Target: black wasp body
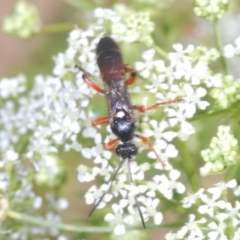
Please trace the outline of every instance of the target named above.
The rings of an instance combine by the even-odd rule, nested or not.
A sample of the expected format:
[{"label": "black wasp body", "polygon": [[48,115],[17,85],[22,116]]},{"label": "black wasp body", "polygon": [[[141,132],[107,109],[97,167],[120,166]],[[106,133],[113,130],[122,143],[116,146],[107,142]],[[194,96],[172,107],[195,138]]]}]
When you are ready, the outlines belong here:
[{"label": "black wasp body", "polygon": [[[135,155],[137,154],[137,149],[136,145],[132,143],[134,136],[136,125],[136,121],[132,106],[127,89],[126,74],[126,67],[123,63],[121,54],[117,45],[109,36],[104,36],[100,41],[97,47],[97,61],[104,83],[107,85],[105,93],[107,100],[110,126],[112,131],[116,136],[123,144],[119,144],[116,149],[116,153],[123,158],[127,158],[131,159]],[[135,72],[131,74],[135,76]]]},{"label": "black wasp body", "polygon": [[[105,146],[108,149],[112,150],[118,141],[122,142],[114,149],[117,155],[121,156],[121,162],[108,182],[109,184],[113,181],[123,164],[127,161],[131,183],[133,181],[129,163],[132,158],[138,154],[138,147],[133,143],[133,139],[136,137],[148,146],[149,150],[154,152],[159,162],[164,166],[165,164],[161,159],[151,144],[148,138],[136,133],[136,119],[134,113],[134,109],[143,112],[153,109],[159,106],[178,102],[182,102],[182,99],[164,102],[158,102],[146,108],[142,105],[132,105],[127,89],[127,86],[135,82],[136,78],[136,73],[134,69],[128,66],[123,64],[122,56],[118,46],[114,40],[105,34],[100,40],[97,46],[97,62],[103,81],[105,88],[98,86],[91,78],[89,74],[79,67],[83,72],[83,79],[89,87],[106,96],[108,108],[108,116],[99,118],[92,122],[93,127],[94,126],[105,123],[109,123],[112,131],[115,134],[116,138],[109,141]],[[145,223],[136,195],[134,195],[138,211],[144,228],[145,228]],[[94,211],[103,199],[106,193],[106,191],[96,203],[89,215],[90,216]]]}]

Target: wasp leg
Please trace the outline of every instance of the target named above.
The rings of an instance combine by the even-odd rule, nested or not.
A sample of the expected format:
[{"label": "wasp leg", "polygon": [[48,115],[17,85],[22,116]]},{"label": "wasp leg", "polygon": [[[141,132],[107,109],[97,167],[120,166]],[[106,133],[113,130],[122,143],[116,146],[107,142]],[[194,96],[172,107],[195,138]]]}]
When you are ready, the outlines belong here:
[{"label": "wasp leg", "polygon": [[126,73],[129,73],[130,71],[130,77],[126,80],[126,84],[129,85],[133,84],[136,80],[136,71],[132,68],[127,65],[124,65],[124,69]]},{"label": "wasp leg", "polygon": [[83,76],[82,77],[86,84],[91,88],[100,93],[101,93],[105,94],[105,90],[99,86],[89,77],[87,73],[83,73]]},{"label": "wasp leg", "polygon": [[77,65],[76,66],[79,70],[83,71],[83,73],[82,77],[86,84],[91,88],[100,93],[105,94],[105,90],[99,86],[90,78],[90,74],[85,71],[84,69]]},{"label": "wasp leg", "polygon": [[175,99],[177,100],[173,100],[164,102],[158,102],[146,108],[144,105],[134,105],[133,108],[136,109],[141,112],[145,112],[149,110],[151,110],[157,108],[159,106],[167,105],[171,104],[184,102],[184,99]]},{"label": "wasp leg", "polygon": [[142,142],[146,144],[148,146],[149,150],[153,151],[156,156],[157,159],[162,165],[164,168],[166,165],[166,164],[160,157],[157,153],[156,151],[150,142],[149,138],[141,135],[135,134],[135,136],[142,140]]},{"label": "wasp leg", "polygon": [[111,140],[105,144],[105,148],[108,150],[113,150],[114,148],[114,147],[119,140],[120,139],[116,138]]},{"label": "wasp leg", "polygon": [[97,119],[92,122],[92,126],[100,125],[105,123],[109,122],[109,117],[108,116],[106,117],[102,117]]}]

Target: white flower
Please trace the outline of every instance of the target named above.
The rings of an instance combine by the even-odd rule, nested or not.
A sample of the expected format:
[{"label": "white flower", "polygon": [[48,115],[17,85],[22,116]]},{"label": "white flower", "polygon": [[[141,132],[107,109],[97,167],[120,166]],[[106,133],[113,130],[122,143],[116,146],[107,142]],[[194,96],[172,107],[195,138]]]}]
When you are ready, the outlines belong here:
[{"label": "white flower", "polygon": [[225,231],[228,225],[226,221],[226,223],[224,222],[228,217],[228,215],[224,213],[220,213],[215,216],[218,222],[212,222],[208,224],[208,227],[212,229],[214,231],[210,231],[208,234],[208,237],[213,240],[217,240],[215,239],[222,240],[228,240],[228,238],[225,234]]},{"label": "white flower", "polygon": [[120,18],[116,13],[116,12],[110,9],[98,8],[96,8],[94,12],[95,17],[98,18],[98,24],[100,25],[102,24],[104,19],[111,20],[109,21],[116,22],[120,20]]},{"label": "white flower", "polygon": [[[170,144],[167,143],[167,142],[160,139],[157,139],[154,144],[153,147],[158,156],[161,160],[163,162],[166,164],[167,164],[168,158],[174,158],[178,155],[178,151],[174,145]],[[151,152],[148,152],[148,157],[152,159],[156,159],[156,155],[153,151],[149,151]],[[157,159],[157,160],[159,163],[161,162]],[[156,165],[155,167],[157,168],[158,166]]]},{"label": "white flower", "polygon": [[178,236],[182,239],[186,239],[186,238],[183,236],[188,235],[188,237],[187,239],[204,239],[204,235],[201,229],[202,226],[200,225],[206,223],[206,219],[203,218],[199,220],[195,220],[196,216],[194,214],[190,214],[189,217],[189,222],[186,223],[185,226],[182,227],[181,230],[178,231]]},{"label": "white flower", "polygon": [[150,76],[150,72],[154,69],[156,69],[161,72],[162,70],[163,72],[165,68],[164,66],[164,62],[161,60],[156,60],[158,61],[153,60],[153,58],[155,54],[155,50],[154,49],[150,49],[144,52],[143,51],[142,58],[146,61],[144,62],[136,62],[135,65],[136,70],[140,72],[138,73],[144,78],[149,78]]},{"label": "white flower", "polygon": [[185,94],[184,95],[188,100],[189,101],[188,104],[184,105],[186,106],[185,115],[188,118],[190,118],[195,114],[196,110],[196,105],[197,105],[199,109],[203,110],[206,109],[207,106],[209,106],[209,103],[206,101],[201,100],[202,97],[206,95],[206,91],[204,88],[200,87],[198,87],[194,93],[194,89],[188,84],[184,85],[184,90]]},{"label": "white flower", "polygon": [[169,126],[169,125],[166,121],[162,121],[158,122],[155,120],[150,120],[149,122],[153,129],[154,130],[146,129],[143,131],[144,135],[148,137],[154,136],[154,139],[160,139],[162,138],[169,142],[173,140],[177,135],[177,133],[172,131],[165,131]]},{"label": "white flower", "polygon": [[172,108],[167,108],[163,110],[167,113],[167,114],[169,117],[169,122],[172,127],[177,125],[178,123],[180,126],[180,128],[178,132],[178,137],[182,140],[184,141],[188,139],[188,136],[194,133],[195,131],[193,127],[190,123],[186,121],[187,116],[186,115],[187,107],[180,105],[178,109],[179,110],[176,110]]},{"label": "white flower", "polygon": [[68,205],[68,201],[64,198],[59,198],[57,201],[57,207],[59,210],[63,210],[67,208],[69,204]]},{"label": "white flower", "polygon": [[232,222],[232,226],[235,227],[237,227],[240,223],[240,212],[239,214],[240,208],[240,203],[239,201],[235,201],[235,207],[233,207],[231,203],[227,202],[225,205],[223,209],[227,209],[226,213],[227,213],[229,218]]},{"label": "white flower", "polygon": [[[85,195],[86,203],[89,204],[95,203],[98,202],[98,201],[107,190],[108,186],[105,184],[104,184],[100,187],[102,188],[96,189],[98,188],[94,185],[91,187],[89,189]],[[104,197],[101,202],[98,206],[98,208],[103,208],[106,204],[106,202],[109,202],[111,200],[112,196],[111,194],[107,193]]]},{"label": "white flower", "polygon": [[156,198],[145,198],[143,202],[146,207],[145,208],[144,215],[146,215],[145,220],[148,221],[149,217],[153,217],[154,223],[157,225],[161,224],[163,217],[162,213],[157,211],[156,209],[160,201]]},{"label": "white flower", "polygon": [[232,58],[235,54],[235,49],[233,45],[232,44],[228,44],[224,46],[224,56],[227,58]]},{"label": "white flower", "polygon": [[117,205],[118,204],[114,204],[112,205],[113,215],[112,213],[108,213],[105,217],[105,221],[110,222],[115,226],[114,229],[114,234],[119,235],[120,235],[124,234],[126,230],[125,229],[124,222],[129,224],[133,223],[133,220],[131,216],[129,217],[123,218],[123,212],[122,208]]},{"label": "white flower", "polygon": [[190,57],[185,54],[188,53],[189,53],[193,51],[194,49],[193,45],[190,45],[184,50],[182,45],[178,43],[179,44],[175,44],[172,46],[173,48],[176,52],[169,53],[168,56],[169,60],[170,60],[172,65],[175,66],[179,61],[182,62],[188,62],[190,59]]},{"label": "white flower", "polygon": [[164,73],[152,73],[151,77],[147,80],[151,81],[151,84],[146,84],[144,87],[152,93],[159,99],[162,100],[164,99],[164,95],[162,91],[163,90],[167,91],[169,89],[169,85],[166,81]]},{"label": "white flower", "polygon": [[235,49],[235,53],[236,55],[240,55],[240,37],[238,37],[235,41],[236,46]]},{"label": "white flower", "polygon": [[174,240],[179,239],[178,234],[176,233],[169,232],[165,235],[165,239],[168,240]]},{"label": "white flower", "polygon": [[217,187],[210,188],[209,187],[208,192],[212,193],[214,195],[219,196],[221,195],[223,191],[227,190],[229,188],[235,188],[237,185],[237,181],[234,179],[230,180],[230,181],[226,183],[222,181],[214,185]]},{"label": "white flower", "polygon": [[195,193],[192,194],[188,193],[188,196],[182,200],[182,203],[184,208],[188,208],[195,204],[198,199],[201,198],[204,191],[204,189],[202,188],[200,189]]},{"label": "white flower", "polygon": [[206,195],[201,195],[201,199],[203,203],[198,209],[198,212],[202,214],[207,214],[212,217],[213,215],[214,217],[214,211],[216,206],[217,208],[218,202],[215,200],[219,199],[220,196],[217,194],[216,194],[211,197],[213,198],[210,198]]},{"label": "white flower", "polygon": [[77,169],[78,171],[78,180],[81,182],[88,182],[94,180],[94,179],[95,175],[94,177],[91,173],[87,172],[88,170],[87,166],[86,166],[82,164],[80,164]]},{"label": "white flower", "polygon": [[43,200],[42,197],[38,196],[36,196],[35,200],[34,198],[33,206],[36,210],[37,209],[41,208]]},{"label": "white flower", "polygon": [[169,178],[171,179],[168,179],[165,175],[161,175],[159,178],[159,190],[166,198],[171,199],[173,195],[173,191],[175,190],[177,192],[181,194],[185,191],[185,186],[180,182],[175,181],[180,177],[180,172],[174,169],[171,169],[169,173]]},{"label": "white flower", "polygon": [[235,196],[240,196],[240,185],[239,185],[235,187],[233,192]]},{"label": "white flower", "polygon": [[[210,76],[209,69],[206,63],[200,61],[195,64],[192,63],[192,59],[190,60],[189,58],[189,62],[185,62],[183,63],[179,62],[176,67],[178,69],[181,69],[183,73],[181,76],[183,78],[190,84],[193,86],[198,85],[204,80],[202,79],[208,79]],[[177,70],[179,71],[181,70]]]},{"label": "white flower", "polygon": [[24,75],[20,75],[14,78],[8,79],[6,78],[0,79],[0,98],[4,99],[6,98],[19,96],[18,95],[25,91],[26,80],[27,80],[25,76]]}]

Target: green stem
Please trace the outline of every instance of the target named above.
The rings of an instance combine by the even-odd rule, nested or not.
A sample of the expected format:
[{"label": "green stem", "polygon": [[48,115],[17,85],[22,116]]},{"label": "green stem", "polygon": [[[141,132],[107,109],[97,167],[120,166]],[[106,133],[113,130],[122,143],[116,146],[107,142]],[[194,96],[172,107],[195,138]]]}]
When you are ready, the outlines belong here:
[{"label": "green stem", "polygon": [[220,59],[222,64],[223,70],[226,76],[228,74],[228,70],[226,61],[223,54],[223,47],[220,31],[220,27],[219,20],[215,20],[214,23],[214,29],[216,41],[218,50],[219,50],[220,54]]},{"label": "green stem", "polygon": [[171,206],[172,210],[174,207],[174,211],[175,210],[182,214],[186,214],[186,209],[182,207],[182,205],[177,202],[177,201],[173,199],[169,199],[164,196],[165,195],[160,194],[159,193],[157,197],[161,200],[161,201],[170,206]]},{"label": "green stem", "polygon": [[225,181],[227,182],[234,178],[234,176],[237,176],[238,171],[239,173],[240,166],[240,162],[238,158],[237,165],[232,166],[227,173],[225,177]]},{"label": "green stem", "polygon": [[181,141],[179,141],[179,143],[181,146],[181,152],[183,156],[183,166],[186,171],[186,173],[189,178],[189,182],[191,185],[193,190],[196,191],[199,189],[199,185],[196,172],[195,173],[194,163],[193,163],[194,161],[191,156],[188,148],[187,147],[185,142]]},{"label": "green stem", "polygon": [[168,59],[168,54],[161,48],[157,46],[154,46],[154,48],[159,55],[166,59]]},{"label": "green stem", "polygon": [[[17,220],[23,221],[34,225],[34,224],[46,227],[56,228],[60,230],[75,232],[81,232],[79,233],[86,232],[97,233],[112,232],[113,228],[112,227],[108,227],[100,226],[99,227],[93,226],[79,226],[48,221],[42,218],[38,218],[34,217],[24,214],[9,210],[7,214],[10,218]],[[184,223],[171,223],[167,224],[163,224],[159,225],[152,224],[147,226],[147,229],[162,228],[178,228],[184,225]],[[144,228],[140,225],[138,226],[131,226],[125,227],[129,230],[137,230],[137,229],[141,230]]]},{"label": "green stem", "polygon": [[60,230],[70,231],[77,232],[111,232],[112,230],[112,228],[108,227],[103,227],[81,226],[77,226],[49,221],[42,218],[38,218],[34,217],[24,214],[9,210],[7,215],[11,218],[17,220],[18,220],[29,223],[34,225],[38,225],[51,228],[56,228]]}]

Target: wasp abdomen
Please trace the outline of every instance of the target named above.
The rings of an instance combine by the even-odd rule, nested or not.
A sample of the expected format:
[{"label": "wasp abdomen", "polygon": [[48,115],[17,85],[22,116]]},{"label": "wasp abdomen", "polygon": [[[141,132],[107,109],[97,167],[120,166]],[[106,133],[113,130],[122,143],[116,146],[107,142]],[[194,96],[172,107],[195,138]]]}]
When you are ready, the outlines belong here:
[{"label": "wasp abdomen", "polygon": [[97,63],[104,81],[117,80],[118,80],[122,79],[125,75],[124,67],[122,57],[119,48],[115,42],[109,37],[107,36],[103,36],[105,37],[102,37],[97,47]]}]

